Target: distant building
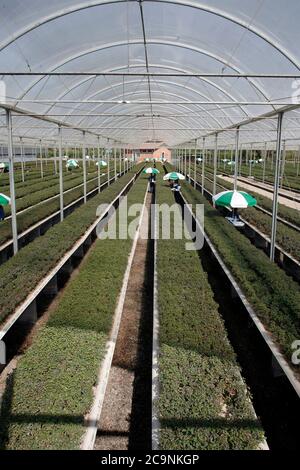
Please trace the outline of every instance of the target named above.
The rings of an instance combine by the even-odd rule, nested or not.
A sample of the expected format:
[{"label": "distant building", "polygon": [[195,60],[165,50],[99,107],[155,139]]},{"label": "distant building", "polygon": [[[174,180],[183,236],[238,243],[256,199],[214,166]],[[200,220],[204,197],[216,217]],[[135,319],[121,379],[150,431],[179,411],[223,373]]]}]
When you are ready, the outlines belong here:
[{"label": "distant building", "polygon": [[147,159],[150,161],[154,159],[158,161],[162,161],[164,159],[167,161],[171,161],[171,151],[165,146],[156,147],[145,144],[144,146],[140,148],[140,154],[138,158],[138,161],[143,161]]}]

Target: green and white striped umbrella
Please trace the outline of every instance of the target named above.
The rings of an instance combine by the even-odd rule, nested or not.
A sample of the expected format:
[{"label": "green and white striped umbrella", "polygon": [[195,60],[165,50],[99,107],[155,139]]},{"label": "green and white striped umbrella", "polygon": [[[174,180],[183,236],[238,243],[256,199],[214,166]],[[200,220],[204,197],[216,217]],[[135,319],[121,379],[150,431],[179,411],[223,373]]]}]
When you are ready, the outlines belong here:
[{"label": "green and white striped umbrella", "polygon": [[149,167],[145,169],[144,168],[143,173],[150,174],[158,174],[160,173],[158,169]]},{"label": "green and white striped umbrella", "polygon": [[104,161],[98,161],[100,162],[96,162],[96,166],[100,165],[102,167],[106,167],[107,165],[108,164]]},{"label": "green and white striped umbrella", "polygon": [[0,169],[9,169],[9,164],[6,162],[2,163],[0,163]]},{"label": "green and white striped umbrella", "polygon": [[2,206],[11,204],[11,199],[9,197],[2,193],[0,193],[0,205],[2,205]]},{"label": "green and white striped umbrella", "polygon": [[79,167],[77,160],[73,159],[71,159],[67,161],[66,167],[69,168],[75,168]]},{"label": "green and white striped umbrella", "polygon": [[177,172],[173,172],[166,174],[163,178],[163,180],[184,180],[185,178],[185,176]]},{"label": "green and white striped umbrella", "polygon": [[247,193],[243,191],[238,191],[224,191],[213,196],[213,201],[216,205],[225,207],[238,208],[245,208],[253,206],[257,203],[256,199]]}]

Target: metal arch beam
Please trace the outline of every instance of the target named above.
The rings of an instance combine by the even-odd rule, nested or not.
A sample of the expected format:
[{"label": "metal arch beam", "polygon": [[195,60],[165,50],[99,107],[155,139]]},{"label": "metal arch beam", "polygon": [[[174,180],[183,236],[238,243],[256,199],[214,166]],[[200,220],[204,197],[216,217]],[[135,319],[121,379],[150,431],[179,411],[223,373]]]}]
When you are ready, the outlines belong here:
[{"label": "metal arch beam", "polygon": [[[290,104],[269,112],[251,118],[244,121],[241,121],[231,126],[225,130],[221,130],[218,134],[228,131],[231,128],[241,127],[247,125],[260,121],[262,119],[272,118],[280,113],[285,113],[293,111],[300,109],[300,104],[294,104],[292,105]],[[213,132],[207,134],[204,136],[197,137],[200,139],[202,137],[213,137],[216,133],[217,132]],[[183,145],[187,142],[182,142],[181,145]]]},{"label": "metal arch beam", "polygon": [[[182,84],[176,83],[178,82],[166,81],[161,81],[161,83],[167,83],[172,85],[173,86],[177,86],[182,88],[187,89],[196,94],[205,98],[206,99],[208,99],[208,97],[198,91],[197,91],[190,87],[187,87]],[[89,95],[87,99],[90,99],[102,92],[108,90],[108,89],[117,87],[122,86],[122,83],[118,84],[115,84],[108,87],[104,90],[98,91],[94,93],[91,95]],[[126,84],[139,83],[139,81],[137,80],[132,80],[134,81],[126,82]],[[206,112],[217,122],[220,127],[222,125],[221,124],[217,119],[212,117],[209,113],[208,111]],[[172,95],[177,97],[178,98],[182,96],[178,94],[172,93]],[[231,119],[227,116],[226,115],[226,113],[223,109],[224,115],[227,118],[233,123]],[[68,116],[72,116],[71,112]],[[83,118],[82,121],[78,121],[81,122],[86,118]],[[247,113],[246,116],[250,116]],[[120,96],[122,95],[118,95],[118,97]],[[218,108],[221,106],[217,106]],[[208,103],[209,105],[209,100]]]},{"label": "metal arch beam", "polygon": [[[59,68],[64,66],[72,61],[90,54],[115,47],[120,47],[129,45],[143,45],[144,43],[142,39],[138,40],[120,41],[105,44],[101,46],[97,46],[73,55],[54,65],[49,72],[54,72]],[[229,64],[222,58],[206,50],[202,49],[186,44],[173,41],[168,41],[149,39],[151,40],[147,40],[147,44],[162,45],[167,45],[173,47],[178,47],[204,55],[213,59],[225,65],[238,73],[243,73],[243,70],[233,65]],[[265,90],[259,85],[258,85],[254,79],[248,79],[247,81],[264,97],[266,101],[270,100]],[[30,90],[46,77],[40,77],[32,83],[16,101],[17,103],[23,99]]]},{"label": "metal arch beam", "polygon": [[[94,80],[94,76],[90,76],[81,80],[66,91],[58,95],[57,99],[63,99],[66,95],[85,83],[90,80]],[[201,76],[200,80],[205,82],[217,89],[226,96],[235,101],[236,99],[222,87],[218,85],[211,80]],[[169,70],[173,70],[179,72],[185,72],[184,69],[178,68],[177,67],[164,65],[164,66],[157,64],[149,64],[149,68],[160,68]],[[129,65],[129,68],[144,68],[144,65]],[[113,71],[120,70],[124,68],[128,69],[128,66],[121,66],[123,67],[118,67],[109,71]],[[250,116],[247,111],[242,105],[241,108],[246,116]],[[45,112],[46,115],[51,109],[56,106],[52,104]],[[239,95],[244,98],[242,94]]]},{"label": "metal arch beam", "polygon": [[[212,114],[211,114],[201,106],[199,105],[197,105],[197,109],[198,108],[205,112],[220,126],[220,125],[219,121],[215,118],[214,118]],[[174,96],[179,99],[180,95],[174,93],[166,92],[165,92],[166,95]],[[99,104],[98,104],[93,108],[92,112],[94,111],[101,106],[102,106],[102,103]],[[123,96],[124,95],[117,95],[113,98],[117,99]],[[116,104],[118,105],[114,105],[109,109],[112,109],[117,106],[120,106],[120,104]],[[188,109],[186,106],[182,105],[177,105],[183,107],[185,108],[183,109]],[[83,121],[85,119],[82,119],[79,123]],[[189,102],[188,100],[187,103]],[[155,93],[157,93],[156,91]],[[70,115],[71,117],[71,114]]]},{"label": "metal arch beam", "polygon": [[[135,129],[131,131],[130,129],[122,129],[115,135],[120,136],[124,134],[130,135],[131,134],[136,134],[136,130]],[[148,123],[147,118],[137,119],[139,118],[133,118],[129,123],[133,125],[137,120],[139,123]],[[192,131],[188,130],[184,127],[177,129],[176,128],[176,132],[181,134],[183,135],[187,133],[187,132],[191,132],[192,134]],[[167,118],[160,118],[165,122],[170,123],[174,123],[173,119]],[[168,132],[166,133],[172,135],[172,131],[171,129],[169,130],[162,131],[164,132]],[[154,129],[155,131],[159,131],[161,129]],[[118,131],[118,128],[116,127],[115,131]],[[113,128],[111,132],[114,132]],[[142,131],[145,132],[147,131]]]},{"label": "metal arch beam", "polygon": [[[67,94],[72,92],[72,91],[88,81],[93,79],[93,77],[89,77],[84,79],[58,96],[57,99],[60,99],[66,96]],[[226,96],[235,101],[234,96],[229,93],[221,87],[220,87],[209,80],[205,79],[203,81],[207,82],[217,89]],[[175,86],[181,86],[188,89],[193,92],[198,94],[206,98],[208,97],[190,87],[184,86],[176,82],[169,82],[165,80],[156,80],[157,82],[162,83],[169,83]],[[123,81],[117,84],[113,84],[102,89],[89,96],[88,99],[93,97],[100,93],[105,92],[105,91],[118,86],[123,86]],[[52,104],[45,112],[45,115],[56,106]],[[246,116],[249,117],[249,114],[245,111],[243,106],[239,106]],[[139,83],[138,79],[134,81],[126,82],[126,84],[136,83]],[[225,116],[233,123],[233,121],[227,116],[225,111],[223,111]],[[69,116],[73,116],[70,112],[65,114]],[[81,105],[76,105],[75,108],[77,108]],[[215,121],[220,125],[219,121]],[[134,69],[137,66],[133,66]],[[170,68],[172,67],[165,67]],[[141,67],[143,66],[138,66]]]},{"label": "metal arch beam", "polygon": [[[240,19],[236,16],[230,14],[218,8],[201,4],[192,0],[143,0],[144,2],[163,3],[189,7],[206,12],[227,20],[249,31],[266,42],[273,47],[280,53],[300,71],[300,62],[286,49],[277,41],[276,41],[260,29]],[[125,0],[97,0],[93,1],[83,2],[74,7],[65,8],[58,11],[51,15],[45,16],[38,21],[33,22],[29,25],[10,37],[7,41],[0,42],[0,51],[21,37],[39,27],[43,25],[59,18],[79,11],[98,6],[121,3],[125,3]],[[137,2],[137,0],[128,0],[131,2]]]}]

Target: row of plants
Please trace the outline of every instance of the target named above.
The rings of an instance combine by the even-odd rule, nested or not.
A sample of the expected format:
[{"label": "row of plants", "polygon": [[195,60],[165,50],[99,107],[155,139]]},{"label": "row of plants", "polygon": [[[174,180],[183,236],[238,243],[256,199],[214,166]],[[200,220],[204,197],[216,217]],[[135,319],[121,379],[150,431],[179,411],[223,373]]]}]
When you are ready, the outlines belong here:
[{"label": "row of plants", "polygon": [[[39,165],[38,167],[34,167],[29,169],[27,167],[24,171],[25,182],[41,178],[41,170]],[[9,173],[4,173],[0,174],[0,185],[2,186],[9,185]],[[22,173],[20,170],[16,170],[14,173],[15,184],[17,185],[20,184],[24,184],[22,180]],[[48,169],[50,168],[44,167],[43,170],[43,174],[44,178],[50,177],[54,175],[54,168]]]},{"label": "row of plants", "polygon": [[[48,176],[44,178],[38,177],[36,180],[26,181],[21,185],[15,185],[15,191],[16,199],[23,197],[29,194],[58,184],[59,180],[59,174]],[[64,182],[72,180],[79,177],[80,173],[74,172],[70,174],[64,173],[63,178]],[[1,186],[1,191],[10,197],[10,189],[9,185],[4,187]],[[82,173],[81,178],[82,180]]]},{"label": "row of plants", "polygon": [[[59,174],[55,173],[42,178],[39,173],[36,178],[28,181],[26,180],[22,183],[15,184],[15,188],[16,198],[24,197],[30,193],[31,194],[37,191],[59,184]],[[64,184],[68,181],[73,180],[77,178],[80,184],[83,178],[83,173],[82,168],[78,168],[71,171],[63,170],[63,178]],[[93,164],[91,167],[87,167],[87,176],[92,175],[97,176],[98,171],[97,166]],[[5,186],[1,185],[1,192],[2,192],[9,196],[10,194],[10,189],[9,184]],[[106,168],[101,168],[101,174],[108,169]],[[120,166],[118,162],[117,167],[117,172],[121,171],[120,170]],[[109,169],[114,172],[114,166]]]},{"label": "row of plants", "polygon": [[[283,250],[292,255],[295,259],[300,260],[300,239],[298,231],[285,225],[282,222],[278,221],[277,225],[276,242]],[[270,238],[271,234],[272,220],[271,216],[254,208],[248,208],[244,210],[240,210],[240,215],[248,222],[256,227],[261,232]],[[225,187],[232,190],[232,185],[222,182],[222,186],[217,185],[218,190],[223,191]],[[213,189],[212,182],[206,179],[205,188],[212,193]],[[252,192],[251,193],[255,197],[259,196]],[[201,183],[201,177],[196,179]],[[293,209],[289,210],[293,212]],[[298,220],[299,218],[299,212],[298,214]],[[243,189],[239,187],[238,189]],[[283,211],[281,210],[281,215]]]},{"label": "row of plants", "polygon": [[135,167],[132,170],[112,184],[104,191],[92,198],[85,204],[81,206],[60,223],[50,228],[45,235],[36,239],[26,246],[4,264],[0,266],[0,285],[7,294],[0,299],[0,321],[2,321],[15,310],[18,305],[23,301],[34,288],[57,263],[62,257],[86,231],[95,220],[97,207],[102,204],[111,202],[128,182],[132,177],[135,172]]},{"label": "row of plants", "polygon": [[[29,186],[29,191],[26,196],[16,199],[16,208],[17,212],[21,211],[29,207],[34,206],[49,198],[59,195],[59,185],[57,181],[56,184],[50,186],[46,185],[43,189],[31,193]],[[64,191],[71,189],[75,186],[83,184],[82,178],[82,174],[80,174],[75,178],[73,178],[64,182]],[[87,181],[97,178],[97,173],[88,173],[87,176]],[[11,211],[9,205],[6,211],[6,215],[10,215]]]},{"label": "row of plants", "polygon": [[[45,218],[56,212],[60,209],[59,195],[57,197],[38,205],[31,207],[25,212],[17,214],[17,224],[18,232],[21,233]],[[12,235],[11,220],[9,219],[1,222],[0,231],[0,245],[11,239]],[[64,205],[65,207],[83,196],[83,188],[82,186],[64,194]],[[87,193],[98,186],[98,181],[94,180],[87,183]],[[101,177],[101,185],[107,181],[107,175]]]},{"label": "row of plants", "polygon": [[[285,251],[290,254],[296,259],[300,262],[300,236],[299,232],[289,227],[278,221],[277,224],[276,239],[276,243]],[[272,223],[272,217],[264,213],[260,212],[254,208],[248,208],[240,211],[241,216],[248,222],[258,228],[258,230],[270,238],[271,237]]]},{"label": "row of plants", "polygon": [[[1,448],[18,450],[37,449],[78,449],[86,429],[84,419],[93,403],[93,390],[97,380],[98,371],[105,354],[117,302],[133,241],[128,236],[128,240],[114,239],[97,240],[80,266],[79,272],[68,284],[51,314],[47,324],[39,331],[30,347],[19,361],[7,384],[2,404],[0,431]],[[148,179],[140,177],[128,194],[128,204],[143,203]],[[136,217],[129,217],[129,224]],[[114,196],[110,192],[110,200]],[[115,182],[114,189],[119,185]]]},{"label": "row of plants", "polygon": [[[201,252],[185,250],[186,240],[173,239],[173,223],[170,240],[158,239],[157,245],[158,302],[159,320],[159,396],[157,404],[160,424],[159,445],[160,450],[217,450],[240,449],[257,449],[264,438],[260,423],[254,414],[247,388],[241,377],[235,354],[229,342],[223,321],[218,311],[218,305],[215,301],[208,279],[199,259]],[[167,184],[163,183],[160,175],[157,186],[157,203],[172,206],[174,202],[174,197]],[[179,213],[179,205],[174,210]]]},{"label": "row of plants", "polygon": [[252,245],[250,241],[222,216],[200,193],[187,183],[182,184],[182,193],[190,204],[204,204],[205,216],[205,230],[252,306],[254,310],[279,346],[289,364],[293,367],[291,361],[292,351],[292,343],[300,337],[300,294],[298,284],[274,263],[271,262],[266,254]]}]

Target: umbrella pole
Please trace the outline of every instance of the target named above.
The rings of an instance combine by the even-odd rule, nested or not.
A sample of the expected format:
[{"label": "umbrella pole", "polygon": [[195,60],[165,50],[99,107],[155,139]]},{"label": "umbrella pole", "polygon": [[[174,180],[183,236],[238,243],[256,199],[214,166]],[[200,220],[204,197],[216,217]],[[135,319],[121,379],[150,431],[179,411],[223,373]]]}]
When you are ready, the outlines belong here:
[{"label": "umbrella pole", "polygon": [[14,256],[18,251],[18,241],[17,226],[16,211],[15,194],[14,171],[13,147],[12,130],[12,118],[10,110],[6,110],[7,123],[8,137],[8,147],[9,169],[10,195],[11,201],[11,216],[12,226],[13,244]]}]

